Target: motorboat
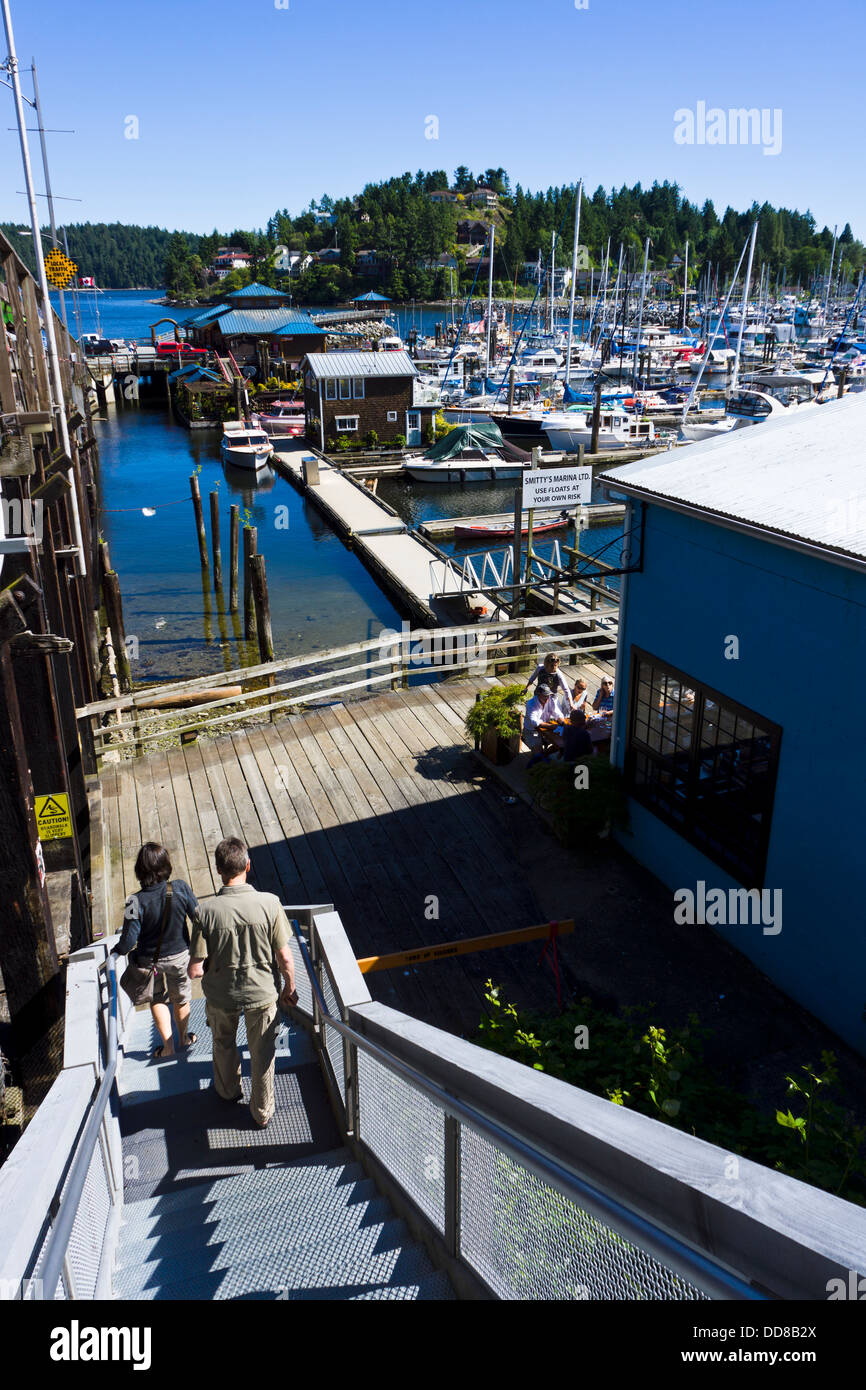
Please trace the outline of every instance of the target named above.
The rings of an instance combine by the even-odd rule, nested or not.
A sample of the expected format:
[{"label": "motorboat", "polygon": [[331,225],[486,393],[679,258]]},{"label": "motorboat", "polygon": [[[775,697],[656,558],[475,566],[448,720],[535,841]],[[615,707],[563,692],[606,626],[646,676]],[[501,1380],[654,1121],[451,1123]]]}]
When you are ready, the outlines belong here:
[{"label": "motorboat", "polygon": [[405,472],[415,481],[445,483],[487,482],[521,478],[531,459],[531,454],[505,441],[497,425],[491,422],[474,421],[470,424],[458,425],[422,453],[404,457]]},{"label": "motorboat", "polygon": [[815,400],[793,401],[787,405],[765,390],[758,390],[750,387],[735,390],[728,398],[724,417],[712,423],[703,423],[696,421],[680,424],[679,439],[686,442],[697,442],[728,433],[734,430],[762,423],[768,418],[813,408],[818,404]]},{"label": "motorboat", "polygon": [[[655,427],[652,421],[640,419],[624,410],[615,409],[600,411],[597,445],[599,452],[651,445],[655,439]],[[593,432],[593,410],[581,407],[549,416],[541,424],[553,450],[576,454],[581,445],[588,449],[591,445]]]},{"label": "motorboat", "polygon": [[248,424],[244,422],[225,422],[220,454],[225,463],[237,467],[257,470],[266,466],[274,452],[272,444],[266,432],[260,425]]},{"label": "motorboat", "polygon": [[297,436],[303,434],[305,427],[305,409],[303,400],[277,400],[270,405],[267,410],[258,414],[258,420],[261,426],[269,436]]}]

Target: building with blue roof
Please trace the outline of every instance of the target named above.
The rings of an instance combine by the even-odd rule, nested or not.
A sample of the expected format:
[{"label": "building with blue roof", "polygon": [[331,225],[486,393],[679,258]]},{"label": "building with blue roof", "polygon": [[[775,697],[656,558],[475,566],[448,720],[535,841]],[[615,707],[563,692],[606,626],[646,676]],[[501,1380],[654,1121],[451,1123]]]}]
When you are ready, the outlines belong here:
[{"label": "building with blue roof", "polygon": [[248,376],[264,379],[274,372],[278,374],[294,371],[305,353],[324,350],[326,334],[305,311],[291,308],[289,296],[260,283],[253,283],[226,294],[221,302],[191,316],[186,322],[189,337],[197,345],[211,348],[220,355],[232,355]]}]

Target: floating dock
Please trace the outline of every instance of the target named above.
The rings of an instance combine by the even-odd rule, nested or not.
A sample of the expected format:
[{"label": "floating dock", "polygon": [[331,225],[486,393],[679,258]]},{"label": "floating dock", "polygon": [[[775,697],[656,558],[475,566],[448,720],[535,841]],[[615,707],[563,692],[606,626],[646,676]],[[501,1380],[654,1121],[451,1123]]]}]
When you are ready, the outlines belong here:
[{"label": "floating dock", "polygon": [[[453,621],[453,613],[431,596],[449,589],[448,578],[453,575],[452,586],[460,575],[459,567],[426,538],[410,531],[406,524],[388,504],[375,497],[357,481],[313,452],[307,444],[292,440],[277,442],[272,465],[311,500],[327,518],[335,530],[352,548],[388,592],[425,626]],[[317,456],[319,483],[310,485],[305,479],[302,459]]]},{"label": "floating dock", "polygon": [[[418,530],[432,540],[453,537],[455,526],[481,526],[514,525],[514,509],[506,513],[431,519],[418,524]],[[620,504],[587,504],[583,509],[590,525],[607,525],[623,519],[626,508]],[[554,521],[560,516],[560,508],[535,508],[534,522],[536,526]],[[510,541],[513,537],[507,536],[505,540]]]}]

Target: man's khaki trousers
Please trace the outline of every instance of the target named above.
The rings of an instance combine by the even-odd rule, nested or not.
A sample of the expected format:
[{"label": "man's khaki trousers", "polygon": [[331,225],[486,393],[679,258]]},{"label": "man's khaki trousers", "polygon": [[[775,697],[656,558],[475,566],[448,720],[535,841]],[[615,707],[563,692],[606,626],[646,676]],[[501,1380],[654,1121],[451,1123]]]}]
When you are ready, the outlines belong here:
[{"label": "man's khaki trousers", "polygon": [[263,1007],[228,1013],[207,1003],[207,1020],[212,1032],[214,1085],[218,1094],[226,1100],[233,1100],[241,1095],[241,1061],[236,1042],[237,1029],[242,1011],[245,1019],[251,1066],[251,1084],[250,1111],[255,1122],[260,1125],[267,1124],[274,1112],[275,1045],[277,1029],[277,1001]]}]

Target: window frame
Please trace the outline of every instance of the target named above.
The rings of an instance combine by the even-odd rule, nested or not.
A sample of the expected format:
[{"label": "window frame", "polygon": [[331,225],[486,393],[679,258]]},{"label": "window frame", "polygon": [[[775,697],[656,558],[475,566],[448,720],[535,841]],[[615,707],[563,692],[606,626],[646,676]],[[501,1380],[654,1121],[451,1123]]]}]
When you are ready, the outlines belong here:
[{"label": "window frame", "polygon": [[[342,416],[335,416],[335,429],[337,433],[357,433],[359,426],[359,415],[344,415]],[[344,422],[348,420],[354,421],[353,425],[347,426]]]},{"label": "window frame", "polygon": [[395,423],[398,421],[399,415],[398,411],[394,410],[387,410],[387,423]]},{"label": "window frame", "polygon": [[337,394],[337,379],[333,378],[325,378],[325,400],[330,401],[335,401],[338,399]]},{"label": "window frame", "polygon": [[[338,379],[339,381],[339,401],[352,400],[352,377],[342,377]],[[344,392],[344,385],[345,387],[345,395]]]},{"label": "window frame", "polygon": [[352,399],[362,400],[365,399],[365,379],[361,377],[362,378],[352,377]]},{"label": "window frame", "polygon": [[[749,888],[763,888],[770,839],[780,758],[782,727],[761,714],[645,649],[632,645],[628,704],[624,737],[624,780],[627,793],[738,882]],[[707,702],[718,707],[728,716],[755,726],[770,740],[767,756],[767,788],[751,864],[746,867],[736,861],[737,847],[730,839],[724,844],[724,831],[716,827],[716,838],[722,841],[721,848],[708,842],[708,816],[701,816],[701,803],[698,798],[702,758],[702,731]],[[653,747],[636,733],[641,663],[648,663],[659,672],[695,693],[688,748],[665,752]],[[651,767],[670,770],[677,758],[682,759],[683,800],[679,804],[680,816],[674,815],[637,778],[637,758],[645,759]],[[708,798],[703,805],[712,808]],[[736,739],[736,724],[732,744]]]}]

